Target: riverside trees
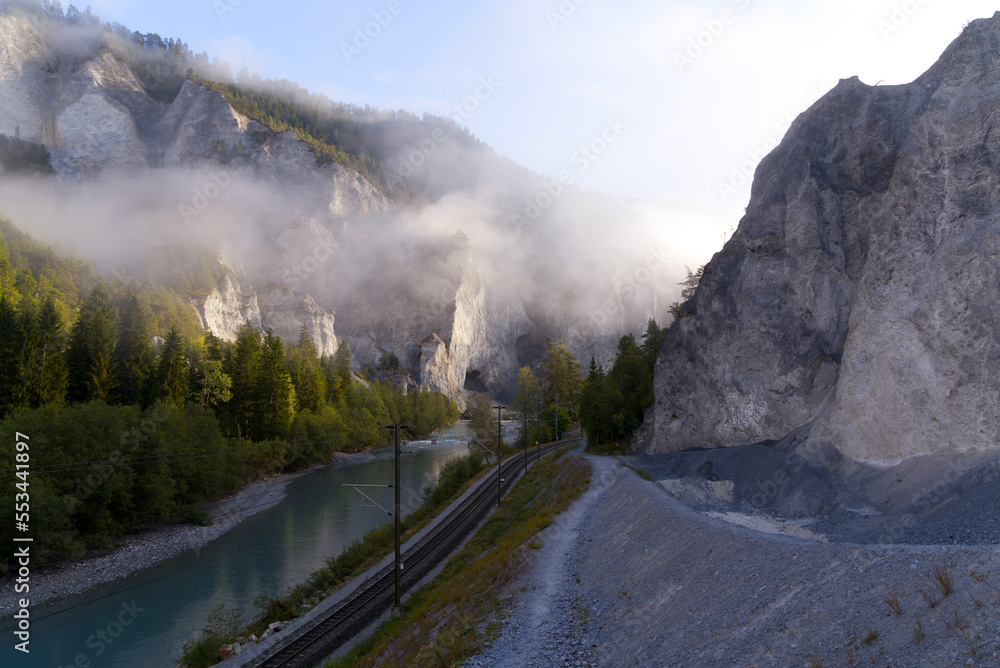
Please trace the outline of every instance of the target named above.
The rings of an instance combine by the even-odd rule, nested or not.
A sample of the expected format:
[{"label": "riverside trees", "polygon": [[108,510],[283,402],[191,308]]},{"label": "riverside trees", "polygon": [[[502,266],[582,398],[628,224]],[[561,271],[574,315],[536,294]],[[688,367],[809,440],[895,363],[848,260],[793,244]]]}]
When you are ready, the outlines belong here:
[{"label": "riverside trees", "polygon": [[[294,343],[244,324],[233,344],[201,331],[190,335],[168,319],[164,328],[150,304],[163,305],[163,287],[100,282],[85,264],[59,257],[0,219],[0,462],[0,475],[11,476],[17,432],[30,436],[32,528],[40,559],[72,558],[88,548],[102,548],[134,525],[179,517],[197,517],[190,506],[222,495],[261,476],[328,461],[334,451],[360,449],[388,442],[385,424],[398,421],[411,425],[410,436],[424,435],[459,418],[454,403],[440,394],[418,391],[402,396],[387,383],[361,383],[354,380],[348,348],[342,345],[334,358],[321,359],[306,327]],[[12,553],[13,521],[0,525],[0,573]],[[0,486],[0,507],[14,508],[14,485]]]}]

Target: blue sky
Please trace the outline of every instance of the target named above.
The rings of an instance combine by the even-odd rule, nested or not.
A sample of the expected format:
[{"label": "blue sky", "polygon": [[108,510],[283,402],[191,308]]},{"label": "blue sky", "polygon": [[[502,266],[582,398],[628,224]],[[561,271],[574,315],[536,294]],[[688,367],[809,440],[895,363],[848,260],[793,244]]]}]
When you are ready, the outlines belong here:
[{"label": "blue sky", "polygon": [[[737,224],[749,197],[750,175],[760,156],[777,144],[791,120],[841,79],[858,74],[865,83],[906,83],[927,69],[969,20],[991,16],[996,4],[974,0],[842,0],[835,2],[776,0],[653,0],[518,0],[477,2],[389,0],[266,3],[261,0],[176,0],[170,3],[135,0],[93,0],[93,10],[106,21],[116,20],[136,30],[181,38],[194,49],[275,78],[287,78],[336,100],[446,115],[465,102],[462,122],[479,138],[533,171],[554,175],[572,166],[572,155],[599,135],[609,120],[618,120],[626,129],[576,182],[615,195],[655,199],[718,237]],[[366,28],[372,37],[354,42]],[[345,55],[345,43],[357,49]]]}]

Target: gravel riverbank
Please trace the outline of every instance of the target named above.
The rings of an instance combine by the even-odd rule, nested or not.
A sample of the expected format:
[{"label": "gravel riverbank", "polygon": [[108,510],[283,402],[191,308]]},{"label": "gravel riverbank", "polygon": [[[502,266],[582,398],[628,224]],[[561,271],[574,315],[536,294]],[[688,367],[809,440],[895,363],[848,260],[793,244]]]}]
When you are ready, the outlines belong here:
[{"label": "gravel riverbank", "polygon": [[[591,489],[547,531],[530,569],[510,593],[517,600],[496,642],[467,665],[480,666],[709,666],[835,666],[866,665],[914,667],[1000,666],[1000,550],[994,545],[860,545],[799,538],[793,535],[757,531],[705,514],[680,502],[658,483],[646,481],[614,460],[591,457],[595,472]],[[946,576],[948,594],[936,572]]]},{"label": "gravel riverbank", "polygon": [[[284,498],[286,486],[291,480],[323,467],[317,466],[306,470],[277,476],[250,484],[232,495],[204,507],[213,522],[210,526],[179,524],[160,526],[127,534],[118,541],[115,549],[108,554],[45,566],[31,573],[31,606],[36,607],[62,599],[81,596],[191,550],[197,550],[231,530],[248,517],[274,506]],[[19,595],[15,594],[11,578],[5,578],[0,596],[0,615],[7,616],[16,610],[16,601]],[[372,456],[367,453],[355,453],[336,456],[333,463],[343,465],[369,460]]]}]

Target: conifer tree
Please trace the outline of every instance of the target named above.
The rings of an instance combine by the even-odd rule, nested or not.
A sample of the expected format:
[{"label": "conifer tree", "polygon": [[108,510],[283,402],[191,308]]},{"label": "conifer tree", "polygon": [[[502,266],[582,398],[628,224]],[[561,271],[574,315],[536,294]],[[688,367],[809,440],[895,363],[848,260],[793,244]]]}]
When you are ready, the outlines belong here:
[{"label": "conifer tree", "polygon": [[20,385],[19,363],[20,359],[21,335],[18,320],[18,315],[7,295],[0,294],[0,415],[4,415],[16,406],[18,389]]},{"label": "conifer tree", "polygon": [[317,413],[326,405],[327,395],[327,383],[318,355],[316,347],[306,325],[302,325],[298,343],[289,346],[287,355],[288,369],[299,405],[301,409]]},{"label": "conifer tree", "polygon": [[118,327],[118,315],[107,289],[103,283],[97,283],[81,307],[79,315],[73,326],[66,355],[68,371],[68,397],[70,401],[81,402],[97,399],[108,400],[114,388],[113,357]]},{"label": "conifer tree", "polygon": [[156,398],[165,398],[177,407],[182,407],[186,400],[188,393],[188,370],[184,352],[184,341],[176,327],[172,327],[168,333],[160,352],[156,373]]},{"label": "conifer tree", "polygon": [[61,311],[52,297],[48,295],[42,303],[37,315],[38,344],[36,347],[33,367],[34,373],[30,391],[30,403],[33,407],[48,404],[63,404],[66,399],[68,372],[63,351],[65,343],[65,326]]},{"label": "conifer tree", "polygon": [[295,392],[292,381],[285,364],[283,342],[269,327],[262,346],[256,386],[258,424],[254,432],[254,440],[263,440],[284,438],[287,434],[295,415]]},{"label": "conifer tree", "polygon": [[238,331],[236,341],[225,366],[225,373],[232,379],[232,397],[229,403],[229,421],[233,426],[236,435],[245,438],[250,438],[256,419],[258,367],[261,359],[261,345],[260,334],[249,322],[245,322]]},{"label": "conifer tree", "polygon": [[118,403],[147,405],[155,360],[152,344],[152,314],[147,302],[130,289],[124,296],[120,310],[120,324],[118,341],[115,351],[116,398]]}]

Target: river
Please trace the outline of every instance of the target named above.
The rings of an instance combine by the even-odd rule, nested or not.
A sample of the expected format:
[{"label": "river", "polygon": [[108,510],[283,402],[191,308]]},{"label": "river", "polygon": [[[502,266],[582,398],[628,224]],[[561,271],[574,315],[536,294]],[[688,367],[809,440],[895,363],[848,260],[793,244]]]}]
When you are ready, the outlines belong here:
[{"label": "river", "polygon": [[[276,595],[302,580],[350,543],[389,518],[377,508],[358,508],[362,495],[341,483],[391,484],[393,476],[392,447],[375,451],[376,461],[347,465],[330,465],[289,482],[282,502],[253,516],[208,545],[118,582],[111,593],[67,607],[64,601],[32,609],[30,656],[13,650],[15,640],[8,620],[4,620],[3,666],[47,667],[134,666],[161,668],[175,666],[184,642],[201,628],[211,608],[222,601],[240,611],[245,620],[257,614],[253,603],[261,594]],[[467,451],[467,422],[435,434],[435,441],[414,441],[403,448],[413,453],[402,458],[401,496],[404,514],[413,508],[423,488],[434,482],[444,462]],[[392,489],[365,488],[383,507],[392,510]]]}]

